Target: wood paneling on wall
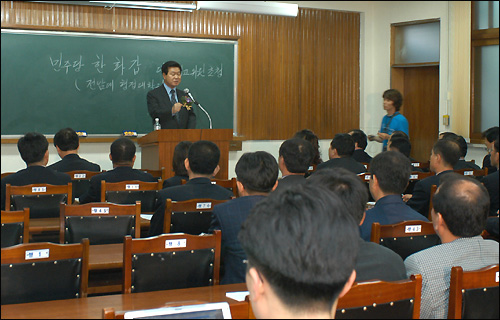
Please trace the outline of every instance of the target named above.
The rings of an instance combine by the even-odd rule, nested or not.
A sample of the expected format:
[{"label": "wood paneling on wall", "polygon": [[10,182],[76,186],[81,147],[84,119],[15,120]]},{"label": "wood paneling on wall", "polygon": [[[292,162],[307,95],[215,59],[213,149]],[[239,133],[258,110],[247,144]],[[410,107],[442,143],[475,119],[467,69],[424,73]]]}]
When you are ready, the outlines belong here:
[{"label": "wood paneling on wall", "polygon": [[359,13],[300,8],[297,18],[213,11],[171,12],[151,10],[127,9],[22,2],[18,1],[1,1],[1,26],[7,28],[77,31],[88,32],[235,39],[239,42],[237,94],[237,118],[238,132],[244,139],[261,140],[287,139],[300,129],[307,128],[312,130],[322,139],[332,138],[334,134],[359,127],[359,61],[360,17]]}]

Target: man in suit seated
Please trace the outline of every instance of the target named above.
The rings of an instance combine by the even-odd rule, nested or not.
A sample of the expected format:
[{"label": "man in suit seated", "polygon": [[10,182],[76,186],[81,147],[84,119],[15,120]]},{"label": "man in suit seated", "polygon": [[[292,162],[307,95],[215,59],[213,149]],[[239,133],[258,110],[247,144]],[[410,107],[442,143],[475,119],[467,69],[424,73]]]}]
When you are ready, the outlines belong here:
[{"label": "man in suit seated", "polygon": [[325,168],[344,168],[352,172],[357,174],[364,173],[366,169],[363,164],[360,163],[352,158],[352,154],[354,153],[355,145],[353,138],[348,134],[340,133],[335,135],[331,142],[329,150],[329,160],[317,166],[317,170]]},{"label": "man in suit seated", "polygon": [[[407,271],[407,275],[416,274],[422,274],[422,293],[420,318],[446,318],[448,310],[449,284],[452,266],[460,266],[466,271],[476,270],[492,264],[498,264],[499,258],[499,249],[498,242],[491,240],[484,240],[481,235],[486,223],[486,219],[488,215],[489,201],[487,192],[484,187],[474,179],[454,173],[444,176],[433,198],[432,221],[434,228],[442,243],[408,256],[404,261]],[[493,306],[483,306],[487,308]]]},{"label": "man in suit seated", "polygon": [[6,194],[6,183],[15,186],[20,186],[32,184],[40,184],[65,185],[72,181],[69,175],[51,170],[46,167],[49,157],[48,142],[45,136],[36,132],[29,132],[19,139],[17,144],[21,157],[28,167],[21,170],[2,179],[1,180],[1,191],[2,195],[1,202],[1,210],[5,210]]},{"label": "man in suit seated", "polygon": [[109,157],[113,164],[113,169],[94,176],[90,179],[90,188],[79,200],[81,204],[92,202],[101,202],[101,181],[103,180],[107,182],[119,182],[136,180],[146,182],[157,182],[158,180],[150,174],[137,169],[133,169],[136,157],[136,147],[133,141],[125,137],[120,137],[111,144]]},{"label": "man in suit seated", "polygon": [[[490,198],[490,216],[498,216],[499,204],[499,172],[498,170],[490,174],[489,174],[481,180],[483,184],[486,188],[489,194]],[[491,151],[490,152],[490,160],[492,165],[498,169],[500,165],[499,152],[499,138],[494,143]]]},{"label": "man in suit seated", "polygon": [[67,172],[77,170],[83,170],[99,172],[102,170],[99,165],[88,161],[82,158],[78,155],[79,147],[79,138],[76,132],[70,128],[60,129],[55,135],[53,143],[61,159],[61,160],[47,167],[60,172]]},{"label": "man in suit seated", "polygon": [[334,318],[338,299],[348,292],[356,277],[355,264],[359,248],[359,231],[356,223],[350,215],[345,213],[345,206],[338,196],[323,187],[306,183],[296,185],[279,192],[273,192],[255,206],[242,226],[238,238],[248,258],[247,263],[246,283],[252,308],[256,318]]},{"label": "man in suit seated", "polygon": [[278,180],[278,186],[275,191],[281,190],[295,184],[305,182],[305,177],[314,155],[314,149],[311,143],[306,140],[298,138],[292,138],[283,142],[279,150],[279,157],[278,162],[279,168],[282,174],[282,178]]},{"label": "man in suit seated", "polygon": [[350,131],[348,134],[351,135],[355,143],[355,149],[352,158],[357,161],[363,163],[370,163],[372,157],[365,152],[365,150],[367,146],[367,137],[365,133],[361,130],[359,129],[355,129]]},{"label": "man in suit seated", "polygon": [[217,229],[222,231],[221,276],[221,284],[241,283],[245,281],[246,266],[242,261],[247,258],[237,238],[241,225],[245,221],[251,210],[256,204],[267,196],[277,186],[278,170],[278,165],[275,158],[270,154],[264,151],[258,151],[253,153],[246,153],[241,156],[236,165],[235,170],[237,178],[237,185],[240,196],[227,202],[215,206],[213,210],[212,222],[209,231],[212,232]]},{"label": "man in suit seated", "polygon": [[440,139],[449,139],[455,141],[459,145],[461,153],[460,156],[459,160],[453,169],[455,170],[466,169],[480,170],[481,168],[471,161],[466,161],[465,158],[466,155],[468,150],[467,143],[463,137],[452,132],[444,132],[439,135]]},{"label": "man in suit seated", "polygon": [[186,184],[162,189],[159,193],[157,208],[154,213],[151,220],[149,232],[149,236],[155,236],[163,233],[164,217],[166,202],[169,197],[172,201],[182,201],[205,198],[217,200],[227,200],[232,198],[233,193],[227,189],[216,184],[212,184],[210,179],[217,174],[220,169],[218,164],[220,159],[220,151],[217,145],[211,141],[201,140],[192,144],[188,151],[188,156],[184,163],[189,176],[189,180]]},{"label": "man in suit seated", "polygon": [[400,152],[392,151],[387,151],[378,154],[372,161],[370,165],[370,170],[371,175],[369,184],[369,188],[372,195],[376,202],[374,207],[366,211],[366,217],[360,228],[361,237],[366,241],[370,241],[372,223],[377,222],[383,225],[387,225],[409,220],[415,220],[428,221],[428,219],[416,211],[406,205],[402,199],[401,195],[408,184],[409,178],[411,173],[410,168],[410,162],[408,158]]},{"label": "man in suit seated", "polygon": [[[368,197],[368,191],[363,181],[353,173],[343,168],[337,169],[326,169],[319,171],[307,179],[307,184],[313,184],[322,186],[338,195],[343,202],[346,209],[345,213],[351,215],[361,227],[365,218],[365,210]],[[364,241],[360,236],[358,240],[360,248],[355,268],[356,272],[356,282],[365,281],[376,279],[387,281],[393,281],[406,279],[406,270],[402,258],[396,253],[390,249],[373,242]]]},{"label": "man in suit seated", "polygon": [[[499,131],[500,131],[498,126],[497,126],[489,128],[482,133],[482,138],[484,139],[484,143],[486,146],[487,150],[492,150],[494,141],[498,139],[499,137]],[[488,168],[488,173],[492,173],[496,171],[497,167],[491,164],[490,155],[491,154],[487,154],[484,158],[482,168]]]},{"label": "man in suit seated", "polygon": [[[401,153],[409,159],[410,159],[411,145],[410,141],[406,138],[402,137],[391,137],[391,138],[388,143],[388,147],[387,150],[390,151],[396,151]],[[410,164],[411,172],[422,172],[424,171],[420,168],[415,168],[411,162],[409,162]]]},{"label": "man in suit seated", "polygon": [[430,170],[436,173],[433,175],[417,182],[411,195],[405,195],[407,201],[407,205],[420,213],[427,218],[430,204],[431,189],[432,185],[439,186],[441,177],[445,175],[453,172],[453,168],[460,158],[460,149],[458,144],[454,141],[447,139],[441,139],[435,143],[432,149],[430,159]]}]

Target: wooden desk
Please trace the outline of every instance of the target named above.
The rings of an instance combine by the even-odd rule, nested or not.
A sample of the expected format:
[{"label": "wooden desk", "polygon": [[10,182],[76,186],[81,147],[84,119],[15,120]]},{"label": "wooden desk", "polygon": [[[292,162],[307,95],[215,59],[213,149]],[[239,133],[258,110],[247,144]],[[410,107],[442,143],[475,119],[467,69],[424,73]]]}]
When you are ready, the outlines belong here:
[{"label": "wooden desk", "polygon": [[117,311],[124,311],[157,308],[161,307],[170,302],[183,301],[228,302],[231,310],[232,318],[239,319],[248,319],[249,313],[249,306],[247,302],[241,302],[225,297],[226,292],[241,291],[247,291],[246,284],[241,283],[239,284],[221,285],[184,289],[146,292],[142,293],[122,294],[70,299],[7,305],[2,305],[1,312],[1,318],[22,319],[31,319],[35,318],[42,319],[73,319],[77,318],[84,319],[102,319],[102,308],[113,307]]},{"label": "wooden desk", "polygon": [[123,243],[119,243],[117,244],[91,245],[89,247],[89,270],[98,270],[115,269],[119,269],[123,268]]}]

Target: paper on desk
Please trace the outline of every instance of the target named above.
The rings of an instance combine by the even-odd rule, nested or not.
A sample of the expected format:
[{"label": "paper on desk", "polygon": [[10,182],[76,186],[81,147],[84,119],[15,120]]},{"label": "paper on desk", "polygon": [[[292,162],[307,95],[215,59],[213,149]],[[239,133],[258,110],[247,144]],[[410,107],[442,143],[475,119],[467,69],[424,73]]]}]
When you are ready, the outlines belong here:
[{"label": "paper on desk", "polygon": [[153,214],[141,214],[140,217],[149,220],[153,219],[152,218]]},{"label": "paper on desk", "polygon": [[238,292],[226,292],[226,297],[239,301],[244,301],[246,296],[249,294],[249,291],[242,291]]}]

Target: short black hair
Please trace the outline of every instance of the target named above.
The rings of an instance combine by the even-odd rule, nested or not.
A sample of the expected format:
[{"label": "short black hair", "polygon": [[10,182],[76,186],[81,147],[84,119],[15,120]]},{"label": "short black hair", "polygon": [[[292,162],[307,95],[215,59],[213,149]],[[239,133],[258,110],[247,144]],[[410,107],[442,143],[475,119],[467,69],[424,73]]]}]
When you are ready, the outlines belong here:
[{"label": "short black hair", "polygon": [[461,151],[459,146],[457,142],[453,140],[447,139],[440,139],[436,141],[432,149],[434,154],[439,154],[442,158],[445,163],[452,167],[454,167],[458,162],[460,158]]},{"label": "short black hair", "polygon": [[311,164],[316,165],[321,163],[322,162],[321,158],[319,142],[318,136],[311,130],[309,129],[304,129],[294,133],[296,134],[292,137],[295,138],[300,138],[306,140],[310,142],[314,148],[315,153],[313,158]]},{"label": "short black hair", "polygon": [[362,130],[358,129],[354,129],[349,132],[349,133],[352,137],[355,143],[358,143],[358,147],[363,149],[364,150],[366,148],[367,144],[367,137],[365,133]]},{"label": "short black hair", "polygon": [[361,223],[369,196],[367,185],[354,173],[344,168],[324,168],[326,169],[319,170],[306,179],[306,183],[309,183],[322,186],[337,194],[344,204],[347,210],[353,217],[358,224]]},{"label": "short black hair", "polygon": [[48,149],[48,142],[46,138],[43,134],[36,132],[27,132],[23,137],[19,138],[17,145],[19,153],[24,162],[28,165],[41,161]]},{"label": "short black hair", "polygon": [[187,159],[188,151],[189,147],[193,144],[189,141],[182,141],[178,143],[174,149],[173,157],[172,162],[172,166],[173,170],[177,176],[187,176],[188,174],[184,164],[186,157]]},{"label": "short black hair", "polygon": [[292,138],[284,141],[281,145],[279,151],[279,156],[282,156],[286,167],[289,172],[293,173],[306,173],[308,169],[311,164],[314,154],[314,149],[312,145],[309,141],[303,139],[297,138]]},{"label": "short black hair", "polygon": [[390,139],[388,140],[392,140],[392,138],[402,137],[408,139],[409,141],[409,136],[403,131],[398,130],[394,131],[390,136]]},{"label": "short black hair", "polygon": [[280,300],[291,310],[308,310],[314,307],[329,312],[353,271],[359,248],[359,227],[351,215],[344,213],[345,206],[338,196],[322,187],[309,184],[298,184],[279,192],[273,192],[254,206],[241,228],[238,238],[248,258],[248,269],[253,267],[264,276]]},{"label": "short black hair", "polygon": [[188,155],[189,165],[192,172],[198,174],[208,175],[213,173],[219,162],[220,158],[220,150],[218,146],[214,143],[210,141],[206,140],[201,140],[193,143],[190,147],[188,151]]},{"label": "short black hair", "polygon": [[382,97],[385,99],[392,101],[394,106],[395,106],[396,111],[399,111],[403,103],[403,97],[401,93],[398,90],[394,89],[389,89],[384,92]]},{"label": "short black hair", "polygon": [[345,133],[339,133],[335,135],[330,144],[332,149],[336,149],[339,156],[343,157],[347,156],[351,156],[354,152],[355,148],[355,146],[353,138],[349,134]]},{"label": "short black hair", "polygon": [[443,132],[438,135],[441,137],[440,139],[456,137],[457,135],[456,133],[452,132]]},{"label": "short black hair", "polygon": [[65,151],[76,150],[79,146],[79,138],[77,134],[73,129],[68,127],[60,130],[55,134],[53,142],[55,147],[59,147],[60,150]]},{"label": "short black hair", "polygon": [[496,152],[499,152],[499,139],[497,138],[494,143],[494,145],[493,145]]},{"label": "short black hair", "polygon": [[482,138],[485,138],[489,143],[493,142],[499,138],[499,128],[500,127],[497,126],[489,128],[482,133]]},{"label": "short black hair", "polygon": [[490,201],[488,193],[485,187],[475,179],[455,173],[449,173],[441,178],[440,185],[433,198],[433,207],[435,212],[441,214],[448,228],[453,235],[460,237],[471,237],[480,235],[485,228],[487,218],[489,213]]},{"label": "short black hair", "polygon": [[267,193],[271,192],[278,178],[279,170],[276,159],[269,153],[264,151],[259,151],[255,152],[248,152],[243,154],[238,161],[235,167],[235,171],[238,181],[240,181],[247,190],[255,192],[262,192]]},{"label": "short black hair", "polygon": [[369,168],[370,173],[372,174],[371,179],[376,176],[381,190],[387,194],[400,194],[404,192],[408,184],[411,172],[411,163],[408,157],[397,151],[387,151],[378,154],[371,160]]},{"label": "short black hair", "polygon": [[182,73],[182,68],[180,64],[178,62],[174,61],[168,61],[164,63],[161,68],[163,74],[168,74],[169,67],[170,68],[175,67],[179,68]]},{"label": "short black hair", "polygon": [[134,142],[128,138],[124,137],[120,137],[114,141],[111,145],[110,150],[113,164],[125,164],[131,162],[136,152],[136,147]]},{"label": "short black hair", "polygon": [[396,138],[391,138],[390,143],[390,145],[391,151],[394,147],[398,151],[404,155],[409,158],[410,157],[411,149],[411,144],[409,140],[405,138],[401,137],[394,137]]}]

